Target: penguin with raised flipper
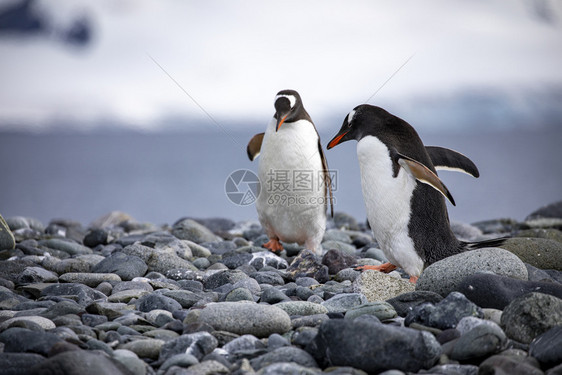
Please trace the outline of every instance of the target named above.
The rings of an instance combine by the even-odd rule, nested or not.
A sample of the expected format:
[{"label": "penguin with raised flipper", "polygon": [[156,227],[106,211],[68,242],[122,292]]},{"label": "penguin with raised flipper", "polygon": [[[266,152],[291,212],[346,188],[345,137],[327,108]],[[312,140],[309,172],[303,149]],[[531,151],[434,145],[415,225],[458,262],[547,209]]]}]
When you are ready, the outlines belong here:
[{"label": "penguin with raised flipper", "polygon": [[362,190],[370,226],[379,245],[390,262],[379,266],[360,266],[360,270],[371,269],[389,272],[399,266],[410,275],[410,281],[415,282],[425,266],[455,254],[471,249],[501,245],[505,239],[498,239],[471,243],[458,240],[451,230],[446,206],[445,198],[455,205],[454,199],[445,185],[437,175],[436,169],[447,169],[461,171],[476,177],[480,176],[478,170],[471,160],[456,151],[439,147],[426,147],[413,127],[405,121],[391,114],[382,108],[365,104],[358,106],[347,115],[338,134],[328,143],[328,150],[347,140],[358,140],[357,152],[360,169]]}]

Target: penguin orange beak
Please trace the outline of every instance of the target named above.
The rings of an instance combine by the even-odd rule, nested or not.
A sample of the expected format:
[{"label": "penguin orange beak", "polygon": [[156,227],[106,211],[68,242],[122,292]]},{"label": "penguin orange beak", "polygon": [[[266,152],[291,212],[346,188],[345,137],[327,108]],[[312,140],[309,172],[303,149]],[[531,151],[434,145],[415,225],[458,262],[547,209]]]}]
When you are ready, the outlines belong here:
[{"label": "penguin orange beak", "polygon": [[284,123],[288,116],[288,114],[282,117],[280,115],[279,117],[276,128],[276,132],[277,132],[283,123]]},{"label": "penguin orange beak", "polygon": [[329,143],[327,147],[327,149],[330,149],[334,147],[339,144],[342,139],[349,131],[346,131],[342,133],[335,136]]}]

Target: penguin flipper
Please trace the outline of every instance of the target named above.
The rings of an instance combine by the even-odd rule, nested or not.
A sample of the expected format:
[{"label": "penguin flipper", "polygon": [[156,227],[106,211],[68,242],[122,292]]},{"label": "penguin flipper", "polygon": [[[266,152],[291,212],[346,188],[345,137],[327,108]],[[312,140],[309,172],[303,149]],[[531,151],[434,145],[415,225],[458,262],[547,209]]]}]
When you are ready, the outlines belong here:
[{"label": "penguin flipper", "polygon": [[446,198],[455,206],[456,205],[454,199],[445,185],[439,178],[436,174],[427,167],[421,163],[413,159],[401,154],[397,153],[398,158],[397,163],[403,168],[411,175],[417,180],[432,187],[438,191]]},{"label": "penguin flipper", "polygon": [[266,133],[258,133],[252,137],[247,146],[247,154],[250,160],[250,161],[254,161],[259,155],[260,153],[264,135]]},{"label": "penguin flipper", "polygon": [[426,150],[430,157],[436,170],[450,170],[465,173],[477,178],[479,177],[479,171],[475,164],[466,156],[454,150],[436,146],[426,146]]}]

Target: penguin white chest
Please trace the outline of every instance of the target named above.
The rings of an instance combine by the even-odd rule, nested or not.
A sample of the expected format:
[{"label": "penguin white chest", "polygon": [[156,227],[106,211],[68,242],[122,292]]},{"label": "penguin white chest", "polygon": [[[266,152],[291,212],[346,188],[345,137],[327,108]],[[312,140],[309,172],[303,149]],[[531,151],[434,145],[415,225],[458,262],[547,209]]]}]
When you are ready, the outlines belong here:
[{"label": "penguin white chest", "polygon": [[357,152],[360,168],[362,190],[366,207],[368,219],[375,237],[385,254],[392,264],[402,267],[409,275],[419,276],[423,268],[423,261],[416,252],[413,241],[409,235],[409,224],[411,213],[411,204],[412,196],[417,184],[416,180],[402,168],[399,169],[398,175],[394,178],[393,165],[388,147],[384,143],[374,136],[367,136],[358,141]]},{"label": "penguin white chest", "polygon": [[260,220],[269,234],[279,237],[282,241],[303,243],[308,240],[319,244],[325,229],[326,211],[326,196],[324,192],[321,157],[318,150],[318,136],[313,125],[303,120],[292,123],[284,123],[279,130],[275,131],[276,121],[271,122],[264,137],[258,172],[262,187],[256,205]]}]

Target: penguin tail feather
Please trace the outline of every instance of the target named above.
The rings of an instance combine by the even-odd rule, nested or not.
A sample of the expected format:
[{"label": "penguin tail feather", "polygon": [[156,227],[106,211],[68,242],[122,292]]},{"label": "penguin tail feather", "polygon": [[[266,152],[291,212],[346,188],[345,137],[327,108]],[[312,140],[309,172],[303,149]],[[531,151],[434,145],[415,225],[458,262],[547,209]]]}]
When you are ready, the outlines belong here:
[{"label": "penguin tail feather", "polygon": [[484,248],[491,247],[498,247],[502,245],[510,237],[501,237],[499,238],[490,239],[481,241],[471,242],[460,241],[460,246],[463,251],[467,251]]}]

